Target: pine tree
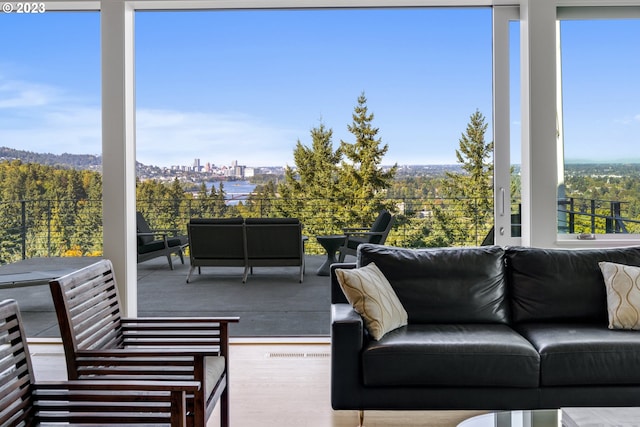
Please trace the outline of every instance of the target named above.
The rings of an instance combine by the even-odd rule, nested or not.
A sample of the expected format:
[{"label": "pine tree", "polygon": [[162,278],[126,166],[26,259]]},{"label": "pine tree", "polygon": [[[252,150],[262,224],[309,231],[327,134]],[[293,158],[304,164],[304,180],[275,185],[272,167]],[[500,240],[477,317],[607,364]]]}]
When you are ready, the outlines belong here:
[{"label": "pine tree", "polygon": [[219,184],[219,188],[217,192],[214,186],[212,186],[210,197],[213,205],[212,209],[213,216],[218,217],[225,217],[227,213],[228,208],[226,204],[226,194],[224,188],[222,180]]},{"label": "pine tree", "polygon": [[341,142],[340,149],[346,159],[342,163],[341,180],[341,195],[347,208],[343,214],[347,224],[360,226],[369,223],[382,208],[393,209],[389,202],[385,202],[386,191],[391,185],[396,173],[397,164],[385,171],[380,165],[388,149],[388,144],[382,145],[382,141],[378,136],[379,129],[372,125],[374,114],[368,111],[366,95],[362,93],[358,98],[356,106],[352,115],[353,123],[347,126],[349,131],[355,138],[355,143]]},{"label": "pine tree", "polygon": [[465,132],[459,140],[459,147],[456,151],[456,157],[464,172],[458,173],[447,172],[442,187],[443,197],[454,199],[449,202],[455,205],[455,218],[440,213],[445,234],[451,236],[455,235],[467,244],[479,244],[492,226],[493,210],[493,165],[492,160],[493,142],[485,142],[485,134],[488,126],[483,115],[477,110],[471,116]]},{"label": "pine tree", "polygon": [[243,210],[239,213],[243,216],[250,217],[264,217],[269,215],[273,208],[273,201],[275,200],[277,193],[277,186],[274,180],[270,180],[263,184],[257,186],[252,194],[250,194],[246,203],[243,207]]},{"label": "pine tree", "polygon": [[338,168],[341,158],[340,150],[334,150],[332,141],[333,131],[321,123],[318,127],[311,129],[311,135],[312,143],[310,147],[303,145],[298,139],[294,152],[295,168],[288,166],[285,170],[285,177],[283,182],[278,185],[278,192],[280,196],[274,203],[273,208],[274,215],[299,218],[305,225],[305,232],[309,234],[326,234],[339,231],[339,226],[336,217],[336,206],[340,205],[334,201],[340,185]]}]

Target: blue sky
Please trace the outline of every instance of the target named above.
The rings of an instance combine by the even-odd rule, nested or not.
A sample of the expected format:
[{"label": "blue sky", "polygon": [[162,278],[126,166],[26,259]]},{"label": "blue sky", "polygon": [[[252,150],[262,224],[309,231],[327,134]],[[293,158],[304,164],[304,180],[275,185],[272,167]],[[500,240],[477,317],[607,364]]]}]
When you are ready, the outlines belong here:
[{"label": "blue sky", "polygon": [[[298,140],[310,146],[310,130],[322,123],[333,130],[334,146],[341,140],[354,142],[347,128],[359,95],[364,91],[382,142],[390,145],[385,164],[432,164],[455,163],[455,149],[471,114],[478,108],[491,124],[491,9],[387,9],[379,10],[160,12],[136,13],[137,160],[162,166],[191,164],[196,157],[218,165],[229,165],[234,159],[247,166],[292,165],[292,152]],[[98,13],[47,13],[40,15],[0,14],[0,145],[40,152],[100,153],[100,25]],[[640,133],[640,109],[638,84],[640,24],[632,20],[633,25],[622,27],[608,23],[596,33],[582,28],[572,29],[562,36],[571,62],[564,70],[572,75],[573,85],[565,84],[567,145],[567,157],[600,158],[635,155]],[[621,150],[602,153],[602,144],[614,137]],[[514,139],[519,133],[519,117],[512,117]],[[490,125],[487,138],[492,139]]]}]

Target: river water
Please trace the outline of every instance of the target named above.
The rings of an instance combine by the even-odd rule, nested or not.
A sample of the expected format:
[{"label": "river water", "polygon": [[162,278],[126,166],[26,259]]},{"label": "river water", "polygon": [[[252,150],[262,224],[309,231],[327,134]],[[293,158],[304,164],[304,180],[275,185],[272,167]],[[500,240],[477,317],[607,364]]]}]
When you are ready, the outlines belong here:
[{"label": "river water", "polygon": [[255,190],[256,185],[247,181],[239,180],[235,181],[223,181],[207,182],[206,185],[209,192],[213,186],[217,191],[220,187],[221,182],[225,193],[225,199],[229,201],[228,204],[233,204],[239,200],[246,200],[251,193]]}]

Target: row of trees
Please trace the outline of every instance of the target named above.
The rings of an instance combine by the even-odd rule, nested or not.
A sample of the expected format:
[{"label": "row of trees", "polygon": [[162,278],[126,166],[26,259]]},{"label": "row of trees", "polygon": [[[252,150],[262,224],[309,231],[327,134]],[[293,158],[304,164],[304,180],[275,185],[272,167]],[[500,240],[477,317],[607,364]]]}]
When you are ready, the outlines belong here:
[{"label": "row of trees", "polygon": [[[322,123],[310,131],[311,141],[309,147],[298,140],[294,150],[295,165],[286,168],[284,180],[277,184],[271,181],[259,186],[249,199],[236,205],[227,204],[223,185],[209,190],[204,182],[196,192],[187,192],[178,180],[165,184],[151,180],[137,183],[138,209],[143,212],[155,228],[176,228],[184,230],[190,217],[260,216],[301,218],[307,235],[339,233],[342,227],[368,225],[382,208],[388,209],[398,215],[398,227],[389,236],[387,243],[410,247],[443,246],[477,244],[479,235],[483,237],[491,226],[492,200],[492,143],[485,142],[486,123],[483,115],[477,111],[472,114],[466,131],[462,134],[456,156],[464,171],[428,180],[412,178],[400,183],[396,178],[397,166],[382,168],[381,163],[388,149],[379,136],[379,129],[373,125],[374,115],[368,110],[366,97],[363,92],[358,98],[348,129],[354,141],[342,141],[334,148],[332,129]],[[54,168],[37,164],[13,161],[0,164],[0,262],[7,262],[20,257],[23,250],[26,257],[56,255],[96,255],[102,251],[101,195],[102,191],[101,175],[96,172]],[[408,198],[399,193],[409,193],[420,198]]]}]

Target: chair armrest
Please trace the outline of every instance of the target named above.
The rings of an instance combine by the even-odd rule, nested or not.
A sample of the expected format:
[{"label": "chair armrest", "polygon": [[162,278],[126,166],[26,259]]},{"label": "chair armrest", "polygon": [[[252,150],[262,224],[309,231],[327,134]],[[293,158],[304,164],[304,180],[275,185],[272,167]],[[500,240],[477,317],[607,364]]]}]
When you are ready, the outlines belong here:
[{"label": "chair armrest", "polygon": [[362,232],[370,230],[370,228],[360,227],[344,227],[342,229],[344,233],[355,232],[361,231]]},{"label": "chair armrest", "polygon": [[137,237],[145,236],[160,237],[165,241],[165,246],[166,246],[168,239],[168,235],[167,233],[149,232],[137,232]]},{"label": "chair armrest", "polygon": [[197,391],[202,387],[199,381],[153,381],[145,380],[135,381],[113,380],[72,380],[70,381],[40,381],[35,384],[35,389],[40,390],[65,389],[70,390],[91,390],[95,391],[99,390],[112,391],[178,391],[193,392]]},{"label": "chair armrest", "polygon": [[163,324],[167,325],[172,323],[175,324],[189,324],[218,323],[222,324],[227,323],[238,323],[240,318],[235,316],[228,317],[150,317],[128,318],[123,318],[120,320],[124,323],[158,324]]},{"label": "chair armrest", "polygon": [[158,232],[136,232],[137,236],[152,236],[161,235],[165,235],[168,233]]},{"label": "chair armrest", "polygon": [[347,241],[350,236],[369,236],[382,235],[386,233],[384,231],[380,232],[364,231],[354,231],[352,232],[345,232],[344,234],[346,235],[347,239]]},{"label": "chair armrest", "polygon": [[[144,359],[149,361],[156,360],[166,361],[166,365],[170,366],[176,363],[184,366],[184,357],[197,357],[218,356],[220,353],[217,345],[211,345],[207,348],[203,346],[199,348],[191,346],[181,345],[174,347],[154,348],[125,348],[111,349],[89,350],[76,350],[76,362],[84,364],[93,363],[97,360],[106,358],[110,358],[110,364],[121,364],[129,359],[134,358]],[[182,360],[173,360],[177,358],[182,358]]]},{"label": "chair armrest", "polygon": [[173,236],[177,236],[180,231],[179,229],[152,229],[151,231],[156,233],[169,234]]}]

